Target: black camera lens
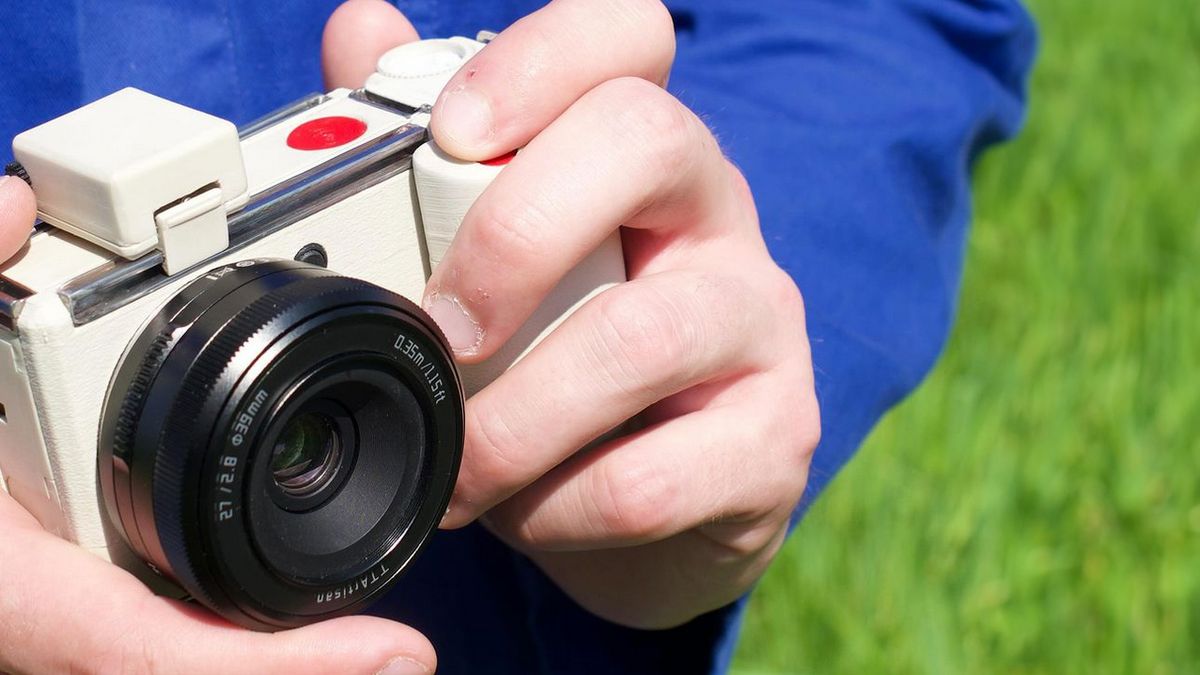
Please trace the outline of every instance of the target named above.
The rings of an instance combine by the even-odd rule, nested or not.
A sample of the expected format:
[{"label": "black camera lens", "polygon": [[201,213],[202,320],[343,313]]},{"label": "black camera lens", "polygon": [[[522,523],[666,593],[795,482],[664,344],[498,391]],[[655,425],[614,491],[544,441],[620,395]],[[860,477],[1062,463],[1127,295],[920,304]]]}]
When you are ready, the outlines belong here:
[{"label": "black camera lens", "polygon": [[286,495],[301,497],[312,494],[329,484],[342,454],[340,436],[333,421],[328,416],[318,412],[305,412],[288,421],[272,452],[271,467],[275,483]]},{"label": "black camera lens", "polygon": [[115,375],[105,406],[100,436],[99,475],[106,511],[116,530],[149,565],[226,618],[252,628],[272,631],[358,611],[388,588],[425,545],[448,505],[463,448],[463,402],[449,347],[430,319],[409,300],[377,286],[298,261],[250,260],[216,268],[185,287],[150,321],[130,346]]}]

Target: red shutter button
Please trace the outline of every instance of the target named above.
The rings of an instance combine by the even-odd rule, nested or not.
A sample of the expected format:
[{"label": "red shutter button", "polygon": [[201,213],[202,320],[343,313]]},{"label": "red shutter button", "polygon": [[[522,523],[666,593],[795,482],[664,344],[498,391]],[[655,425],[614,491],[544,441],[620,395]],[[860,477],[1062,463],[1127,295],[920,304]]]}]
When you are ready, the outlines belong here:
[{"label": "red shutter button", "polygon": [[291,131],[286,140],[288,146],[298,150],[323,150],[343,145],[355,140],[364,134],[367,128],[366,123],[359,119],[343,116],[329,116],[310,120],[301,124]]},{"label": "red shutter button", "polygon": [[489,159],[480,161],[479,163],[486,166],[502,166],[508,164],[515,156],[518,150],[514,150],[505,154]]}]

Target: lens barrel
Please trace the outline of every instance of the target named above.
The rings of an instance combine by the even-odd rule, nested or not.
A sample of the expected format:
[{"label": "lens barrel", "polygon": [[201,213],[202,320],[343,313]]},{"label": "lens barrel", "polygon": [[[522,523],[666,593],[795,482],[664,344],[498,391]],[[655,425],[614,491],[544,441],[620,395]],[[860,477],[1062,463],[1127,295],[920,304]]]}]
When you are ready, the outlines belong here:
[{"label": "lens barrel", "polygon": [[214,269],[186,286],[152,319],[131,344],[116,373],[105,404],[98,457],[100,483],[109,520],[137,555],[200,601],[232,621],[259,630],[279,630],[357,611],[384,592],[422,549],[446,510],[457,473],[463,444],[463,397],[448,345],[431,320],[413,303],[386,289],[298,261],[247,260]]}]

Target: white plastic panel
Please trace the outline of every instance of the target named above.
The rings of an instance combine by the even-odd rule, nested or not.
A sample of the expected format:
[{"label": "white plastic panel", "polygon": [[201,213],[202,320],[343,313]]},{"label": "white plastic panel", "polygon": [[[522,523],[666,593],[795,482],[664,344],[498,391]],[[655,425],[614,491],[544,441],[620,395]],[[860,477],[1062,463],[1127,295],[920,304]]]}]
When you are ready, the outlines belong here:
[{"label": "white plastic panel", "polygon": [[157,245],[154,212],[212,183],[221,186],[223,202],[235,204],[245,200],[246,181],[236,127],[229,122],[132,88],[126,88],[18,135],[13,141],[13,153],[29,174],[37,195],[39,213],[44,220],[126,257],[135,257]]},{"label": "white plastic panel", "polygon": [[[255,195],[308,171],[344,153],[353,147],[368,142],[408,123],[407,117],[347,97],[348,90],[338,90],[330,94],[330,100],[255,133],[242,142],[242,152],[245,163],[250,195]],[[319,150],[302,150],[288,146],[288,136],[298,127],[310,121],[326,117],[346,117],[362,121],[367,126],[364,133],[350,142]]]},{"label": "white plastic panel", "polygon": [[446,154],[432,142],[427,142],[414,152],[412,161],[414,178],[419,196],[419,203],[431,267],[436,267],[449,247],[467,212],[474,202],[501,171],[502,166],[462,161]]},{"label": "white plastic panel", "polygon": [[3,408],[3,415],[0,421],[0,482],[11,495],[38,519],[46,530],[59,534],[63,532],[64,524],[55,483],[53,479],[32,391],[22,359],[21,347],[12,336],[0,336],[0,404]]},{"label": "white plastic panel", "polygon": [[26,247],[14,257],[0,267],[0,272],[11,280],[35,292],[53,291],[70,280],[112,260],[114,254],[62,231],[49,230],[40,232],[31,237]]}]

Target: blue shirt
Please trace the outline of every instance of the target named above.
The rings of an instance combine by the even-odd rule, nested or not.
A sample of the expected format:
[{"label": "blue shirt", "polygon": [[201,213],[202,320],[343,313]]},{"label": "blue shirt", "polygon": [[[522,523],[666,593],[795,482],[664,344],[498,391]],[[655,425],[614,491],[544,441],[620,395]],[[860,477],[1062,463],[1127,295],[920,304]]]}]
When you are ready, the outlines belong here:
[{"label": "blue shirt", "polygon": [[[940,352],[954,313],[969,212],[969,169],[981,149],[1014,133],[1023,115],[1025,82],[1036,44],[1032,22],[1015,0],[673,0],[679,51],[669,88],[703,117],[754,188],[765,238],[776,260],[793,275],[805,295],[824,433],[799,515],[844,464],[881,414],[918,384]],[[241,124],[323,86],[319,68],[320,31],[338,0],[138,2],[75,0],[6,6],[0,26],[0,137],[4,138],[130,84]],[[637,631],[608,623],[579,608],[528,562],[476,526],[436,535],[431,547],[393,591],[371,611],[413,624],[434,641],[443,673],[721,672],[728,664],[745,600],[667,631]],[[505,27],[537,6],[529,0],[450,2],[399,0],[399,5],[424,37],[437,37]]]}]

